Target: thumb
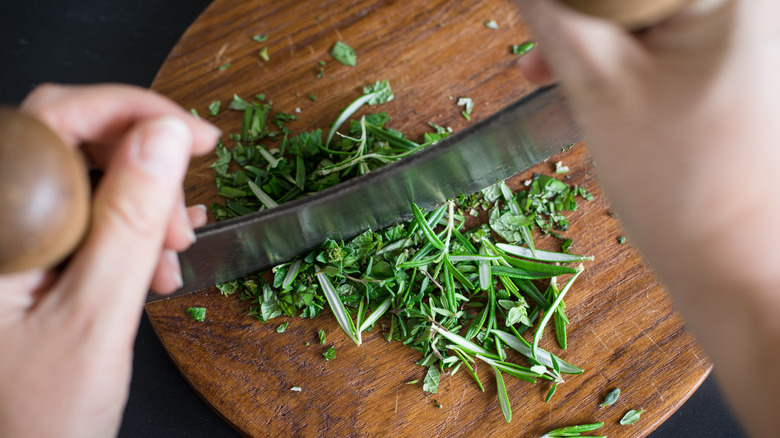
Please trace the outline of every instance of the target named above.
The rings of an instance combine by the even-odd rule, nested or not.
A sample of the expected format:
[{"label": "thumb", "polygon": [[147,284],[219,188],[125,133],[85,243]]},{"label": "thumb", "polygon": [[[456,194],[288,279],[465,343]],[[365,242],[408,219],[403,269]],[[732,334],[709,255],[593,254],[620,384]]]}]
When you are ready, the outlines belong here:
[{"label": "thumb", "polygon": [[146,295],[162,249],[167,226],[180,198],[181,188],[192,148],[192,135],[185,122],[173,117],[164,117],[140,123],[128,132],[112,158],[96,192],[93,207],[93,224],[84,245],[70,263],[61,283],[69,299],[75,300],[77,309],[92,309],[113,320],[116,325],[128,317],[135,320]]}]

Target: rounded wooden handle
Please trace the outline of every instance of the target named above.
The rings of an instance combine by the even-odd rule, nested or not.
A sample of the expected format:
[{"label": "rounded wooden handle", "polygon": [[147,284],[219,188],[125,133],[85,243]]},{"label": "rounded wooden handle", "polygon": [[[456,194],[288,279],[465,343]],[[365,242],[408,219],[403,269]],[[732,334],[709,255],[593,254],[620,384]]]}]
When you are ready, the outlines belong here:
[{"label": "rounded wooden handle", "polygon": [[576,10],[595,16],[615,21],[632,30],[641,29],[656,24],[680,11],[695,0],[558,0],[562,3]]},{"label": "rounded wooden handle", "polygon": [[47,268],[55,266],[71,254],[83,238],[88,226],[90,211],[90,185],[85,163],[79,151],[63,143],[59,136],[37,119],[7,107],[0,107],[0,274],[18,272],[34,268]]}]

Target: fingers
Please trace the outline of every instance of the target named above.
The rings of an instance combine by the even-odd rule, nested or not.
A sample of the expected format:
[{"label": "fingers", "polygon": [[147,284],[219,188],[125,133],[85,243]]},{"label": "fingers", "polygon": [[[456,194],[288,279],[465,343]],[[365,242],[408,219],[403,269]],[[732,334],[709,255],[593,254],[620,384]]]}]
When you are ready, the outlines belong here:
[{"label": "fingers", "polygon": [[[551,0],[516,0],[524,19],[532,29],[542,51],[544,60],[561,82],[568,92],[575,93],[604,89],[610,86],[613,80],[628,68],[637,68],[631,64],[641,64],[643,52],[637,41],[625,29],[614,23],[579,13]],[[533,78],[540,73],[543,80],[547,74],[535,58],[527,61],[532,70],[525,72]]]},{"label": "fingers", "polygon": [[212,125],[194,116],[169,99],[147,89],[125,85],[111,85],[69,86],[45,84],[36,88],[21,105],[21,109],[36,116],[58,133],[69,144],[74,146],[87,145],[91,156],[102,168],[108,163],[118,140],[129,130],[142,121],[169,116],[181,120],[187,127],[192,137],[192,153],[198,156],[212,150],[221,132]]},{"label": "fingers", "polygon": [[[150,289],[157,293],[164,294],[171,293],[182,286],[182,276],[177,251],[180,252],[188,248],[195,238],[194,229],[204,226],[207,222],[207,211],[205,206],[201,204],[185,208],[180,202],[169,224],[165,242],[165,248],[162,253],[151,282]],[[178,238],[178,243],[172,241]]]},{"label": "fingers", "polygon": [[[127,324],[133,328],[152,279],[157,268],[168,225],[180,206],[181,186],[186,171],[194,140],[190,126],[176,117],[164,117],[141,123],[130,131],[118,148],[95,194],[92,227],[83,247],[75,256],[63,274],[61,286],[70,293],[65,299],[75,303],[74,308],[98,313],[106,318],[132,319]],[[169,288],[172,283],[180,282],[175,275],[169,275],[161,287]],[[171,265],[163,264],[163,268],[172,273]],[[166,262],[173,260],[169,255]]]},{"label": "fingers", "polygon": [[541,51],[537,50],[532,50],[522,56],[519,63],[525,77],[532,83],[538,86],[544,86],[551,85],[556,81],[556,77],[550,68]]}]

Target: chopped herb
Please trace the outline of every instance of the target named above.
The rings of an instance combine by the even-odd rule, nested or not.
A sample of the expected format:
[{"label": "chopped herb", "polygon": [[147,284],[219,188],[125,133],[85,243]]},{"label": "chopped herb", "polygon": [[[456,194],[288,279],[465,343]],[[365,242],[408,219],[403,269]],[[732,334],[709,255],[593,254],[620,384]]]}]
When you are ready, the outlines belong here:
[{"label": "chopped herb", "polygon": [[289,324],[289,322],[285,322],[281,324],[276,328],[277,333],[282,333],[285,331]]},{"label": "chopped herb", "polygon": [[484,23],[485,27],[495,30],[499,27],[497,22],[494,20],[489,20]]},{"label": "chopped herb", "polygon": [[444,407],[443,406],[438,400],[434,399],[433,398],[432,403],[433,403],[435,407],[440,409]]},{"label": "chopped herb", "polygon": [[[544,434],[541,438],[549,438],[572,437],[581,437],[583,433],[591,432],[603,426],[604,422],[598,422],[600,423],[587,424],[572,426],[568,426],[550,431]],[[602,436],[593,438],[607,438]]]},{"label": "chopped herb", "polygon": [[512,46],[511,49],[512,54],[517,55],[521,55],[526,53],[533,49],[535,47],[535,43],[533,42],[528,42],[521,44]]},{"label": "chopped herb", "polygon": [[409,385],[415,384],[419,383],[419,379],[412,379],[414,380],[407,381],[406,384]]},{"label": "chopped herb", "polygon": [[349,46],[341,41],[337,41],[334,45],[331,51],[331,56],[336,60],[347,66],[356,66],[356,54],[354,50]]},{"label": "chopped herb", "polygon": [[336,355],[335,354],[335,346],[331,346],[323,353],[323,356],[327,362],[328,361],[335,359]]},{"label": "chopped herb", "polygon": [[602,407],[611,405],[615,403],[618,399],[620,394],[620,390],[619,388],[615,388],[606,395],[604,400],[601,404]]},{"label": "chopped herb", "polygon": [[315,101],[317,100],[316,96],[312,93],[309,93],[309,98],[311,101]]},{"label": "chopped herb", "polygon": [[215,116],[218,115],[221,106],[221,102],[219,100],[215,100],[210,103],[208,107],[209,112],[211,116]]},{"label": "chopped herb", "polygon": [[319,66],[324,67],[326,65],[326,61],[322,60],[321,59],[318,63]]},{"label": "chopped herb", "polygon": [[268,47],[264,47],[260,50],[259,55],[259,56],[263,61],[268,62],[270,59],[269,50],[268,52]]},{"label": "chopped herb", "polygon": [[226,296],[235,293],[239,286],[239,282],[238,280],[232,281],[224,283],[219,284],[215,285],[222,295]]},{"label": "chopped herb", "polygon": [[440,376],[441,374],[436,365],[430,365],[427,372],[423,382],[423,391],[434,394],[438,392],[438,388],[440,381]]},{"label": "chopped herb", "polygon": [[194,320],[200,322],[205,322],[206,308],[202,307],[190,307],[186,309],[186,314]]},{"label": "chopped herb", "polygon": [[252,36],[252,40],[258,43],[263,43],[267,41],[268,41],[269,38],[268,35],[264,34],[259,34]]},{"label": "chopped herb", "polygon": [[568,173],[571,170],[566,166],[564,166],[562,162],[560,161],[559,161],[555,163],[555,173],[558,174]]},{"label": "chopped herb", "polygon": [[464,109],[461,114],[468,120],[470,120],[470,117],[473,110],[474,104],[472,99],[467,97],[460,97],[457,102],[458,107],[463,105]]},{"label": "chopped herb", "polygon": [[[514,194],[503,182],[473,195],[459,197],[428,213],[410,204],[411,220],[382,230],[369,230],[349,241],[330,240],[299,258],[274,267],[271,272],[254,274],[219,287],[226,294],[236,294],[248,302],[250,315],[264,322],[281,315],[314,318],[329,306],[343,332],[359,346],[363,335],[381,322],[386,340],[397,340],[420,352],[419,365],[427,370],[422,389],[430,394],[437,391],[442,375],[450,375],[463,366],[483,392],[484,386],[475,372],[477,360],[493,367],[503,416],[510,421],[512,412],[504,379],[551,382],[546,401],[563,381],[562,374],[581,374],[583,370],[540,348],[543,327],[553,319],[558,343],[565,347],[566,314],[563,299],[581,269],[565,265],[587,261],[593,257],[536,250],[531,233],[537,229],[557,237],[554,230],[569,226],[564,212],[576,209],[576,197],[593,198],[586,190],[544,175],[535,175],[524,190]],[[278,205],[324,189],[407,156],[448,136],[452,130],[434,124],[418,143],[389,127],[390,117],[382,112],[351,118],[367,104],[380,104],[394,98],[388,82],[382,80],[364,88],[364,93],[340,114],[326,137],[321,130],[293,133],[285,124],[296,116],[274,111],[264,96],[246,100],[235,95],[229,107],[242,119],[241,130],[225,137],[233,146],[218,145],[214,165],[217,187],[226,203],[211,205],[217,219],[239,216]],[[490,211],[490,223],[470,230],[463,228],[461,211]],[[523,363],[509,362],[504,349],[508,347],[521,353]],[[520,335],[535,326],[532,345]],[[336,356],[334,346],[322,354],[328,361]],[[319,331],[321,345],[325,344],[325,331]],[[555,278],[560,278],[564,285],[559,291]]]},{"label": "chopped herb", "polygon": [[619,423],[622,425],[627,425],[635,423],[639,420],[641,415],[645,411],[640,409],[641,410],[631,410],[626,413],[621,419]]},{"label": "chopped herb", "polygon": [[191,107],[190,112],[195,118],[201,119],[196,109],[192,108]]},{"label": "chopped herb", "polygon": [[231,67],[232,64],[230,63],[226,63],[221,65],[217,68],[221,71],[223,71]]},{"label": "chopped herb", "polygon": [[294,392],[301,392],[302,390],[302,388],[298,386],[295,386],[290,389],[290,390]]},{"label": "chopped herb", "polygon": [[616,238],[619,244],[621,244],[621,245],[626,243],[627,239],[625,236],[620,236]]}]

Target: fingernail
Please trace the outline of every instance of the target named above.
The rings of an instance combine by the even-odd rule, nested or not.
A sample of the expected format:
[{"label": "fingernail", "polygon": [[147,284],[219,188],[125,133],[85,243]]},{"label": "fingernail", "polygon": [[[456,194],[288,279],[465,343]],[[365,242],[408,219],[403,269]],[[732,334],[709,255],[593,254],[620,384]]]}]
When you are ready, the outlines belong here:
[{"label": "fingernail", "polygon": [[183,281],[180,264],[177,252],[172,250],[164,250],[164,257],[166,257],[169,267],[171,276],[174,281],[176,285],[177,289],[183,287]]},{"label": "fingernail", "polygon": [[152,121],[147,127],[140,141],[140,152],[139,157],[142,165],[146,171],[158,175],[167,175],[174,172],[183,174],[188,163],[192,141],[191,133],[184,122],[174,117],[165,117]]}]

